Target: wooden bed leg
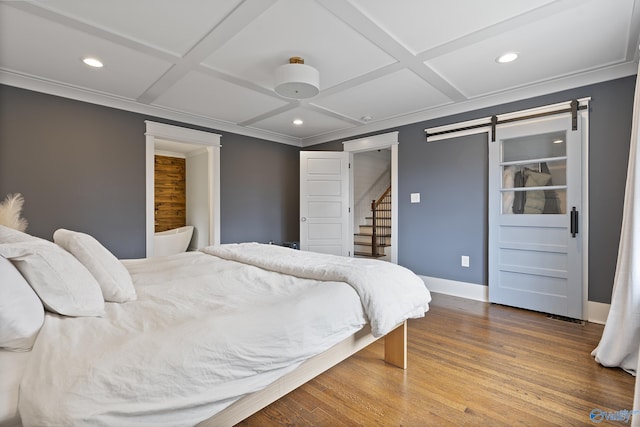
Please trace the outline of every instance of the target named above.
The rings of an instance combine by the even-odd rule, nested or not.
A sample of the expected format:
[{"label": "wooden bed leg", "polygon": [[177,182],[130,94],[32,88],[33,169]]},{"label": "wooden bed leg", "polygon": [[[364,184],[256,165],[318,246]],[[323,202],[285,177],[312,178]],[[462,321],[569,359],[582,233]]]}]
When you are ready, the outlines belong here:
[{"label": "wooden bed leg", "polygon": [[386,362],[403,369],[407,369],[407,321],[405,321],[395,329],[386,335],[384,343],[385,354],[384,358]]}]

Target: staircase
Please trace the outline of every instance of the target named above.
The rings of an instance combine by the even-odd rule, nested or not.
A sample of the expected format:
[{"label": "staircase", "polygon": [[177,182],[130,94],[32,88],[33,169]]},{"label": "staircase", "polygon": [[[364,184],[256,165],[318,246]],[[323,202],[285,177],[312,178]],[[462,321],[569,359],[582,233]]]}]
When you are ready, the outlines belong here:
[{"label": "staircase", "polygon": [[389,248],[391,243],[391,187],[389,187],[378,200],[373,200],[371,204],[371,216],[365,217],[365,224],[361,224],[357,233],[354,234],[354,256],[359,257],[375,258],[382,259],[389,258],[391,254],[385,253],[385,248]]}]

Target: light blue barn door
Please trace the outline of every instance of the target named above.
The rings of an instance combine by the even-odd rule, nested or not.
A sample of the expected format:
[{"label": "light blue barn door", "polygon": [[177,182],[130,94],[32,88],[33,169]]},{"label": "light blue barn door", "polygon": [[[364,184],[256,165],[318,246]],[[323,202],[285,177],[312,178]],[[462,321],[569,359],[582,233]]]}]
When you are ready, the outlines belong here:
[{"label": "light blue barn door", "polygon": [[582,246],[582,187],[582,129],[578,120],[578,130],[571,130],[571,116],[559,115],[555,117],[518,122],[496,129],[496,142],[489,142],[489,298],[491,302],[579,319],[583,319]]}]

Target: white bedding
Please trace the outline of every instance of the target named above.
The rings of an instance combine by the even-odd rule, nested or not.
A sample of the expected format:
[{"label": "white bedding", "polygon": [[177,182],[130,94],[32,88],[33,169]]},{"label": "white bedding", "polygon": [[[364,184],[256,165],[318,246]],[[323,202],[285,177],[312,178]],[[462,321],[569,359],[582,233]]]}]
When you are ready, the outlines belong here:
[{"label": "white bedding", "polygon": [[[327,349],[360,329],[367,321],[361,300],[354,288],[342,282],[299,278],[197,252],[191,252],[172,256],[124,262],[132,277],[139,300],[125,303],[106,303],[104,318],[74,318],[48,313],[31,355],[21,384],[19,409],[24,426],[57,425],[98,425],[111,426],[144,425],[165,426],[193,425],[213,415],[244,395],[263,388],[310,357]],[[423,315],[427,303],[421,302],[423,310],[413,309],[408,317]]]},{"label": "white bedding", "polygon": [[0,426],[4,427],[9,426],[20,425],[20,419],[17,412],[18,396],[19,385],[31,353],[30,351],[16,352],[12,351],[0,350]]},{"label": "white bedding", "polygon": [[431,297],[422,280],[409,270],[401,266],[377,260],[345,257],[319,253],[293,250],[283,247],[253,243],[242,243],[212,246],[201,249],[203,252],[227,259],[258,266],[265,269],[309,279],[346,282],[356,290],[360,298],[371,325],[371,332],[374,337],[382,337],[408,318],[422,317],[427,310]]}]

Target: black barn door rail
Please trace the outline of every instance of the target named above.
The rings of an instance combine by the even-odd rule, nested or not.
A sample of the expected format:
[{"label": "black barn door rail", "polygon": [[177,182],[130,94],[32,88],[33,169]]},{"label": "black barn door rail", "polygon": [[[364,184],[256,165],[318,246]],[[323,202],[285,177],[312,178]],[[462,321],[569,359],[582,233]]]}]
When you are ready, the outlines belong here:
[{"label": "black barn door rail", "polygon": [[555,110],[529,114],[512,118],[500,119],[495,115],[491,116],[487,122],[468,126],[462,126],[458,128],[449,129],[437,132],[429,133],[425,131],[426,142],[431,142],[428,137],[436,136],[463,131],[481,128],[490,127],[492,136],[491,141],[495,143],[496,127],[498,124],[502,124],[542,117],[571,112],[572,118],[572,130],[577,130],[577,114],[579,110],[583,110],[589,107],[586,105],[579,105],[579,100],[571,100],[569,108]]}]

